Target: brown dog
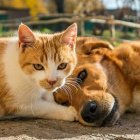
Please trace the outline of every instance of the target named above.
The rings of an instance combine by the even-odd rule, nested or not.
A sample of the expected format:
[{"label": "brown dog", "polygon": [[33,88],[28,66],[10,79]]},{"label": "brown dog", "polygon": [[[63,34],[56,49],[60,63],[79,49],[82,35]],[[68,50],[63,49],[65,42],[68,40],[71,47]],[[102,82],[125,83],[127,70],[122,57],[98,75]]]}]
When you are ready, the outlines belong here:
[{"label": "brown dog", "polygon": [[[113,125],[119,119],[120,115],[124,113],[127,109],[131,108],[139,110],[140,104],[140,59],[140,43],[136,42],[122,44],[121,46],[114,49],[108,45],[108,47],[104,47],[100,44],[98,47],[94,47],[95,42],[101,42],[94,39],[89,41],[89,38],[83,39],[81,40],[86,40],[90,42],[91,46],[89,47],[86,42],[80,44],[83,44],[83,48],[78,46],[77,52],[78,56],[78,64],[72,75],[68,78],[68,82],[66,86],[65,90],[59,90],[55,96],[55,100],[59,103],[74,106],[78,113],[79,119],[80,122],[86,125],[94,126],[109,125]],[[81,88],[75,88],[75,86],[78,87],[77,82]]]}]

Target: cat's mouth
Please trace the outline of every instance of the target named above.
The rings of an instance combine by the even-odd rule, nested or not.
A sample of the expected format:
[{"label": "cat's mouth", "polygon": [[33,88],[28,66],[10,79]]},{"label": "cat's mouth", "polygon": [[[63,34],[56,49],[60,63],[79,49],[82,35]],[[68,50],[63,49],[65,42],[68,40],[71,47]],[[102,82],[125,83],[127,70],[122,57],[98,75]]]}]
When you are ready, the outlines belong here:
[{"label": "cat's mouth", "polygon": [[51,92],[49,93],[54,92],[55,92],[55,91],[63,86],[63,82],[58,82],[53,85],[50,85],[46,83],[42,84],[44,85],[40,84],[39,85],[39,86],[42,90],[46,92]]},{"label": "cat's mouth", "polygon": [[48,87],[50,88],[45,88],[46,91],[52,91],[56,88],[54,87]]}]

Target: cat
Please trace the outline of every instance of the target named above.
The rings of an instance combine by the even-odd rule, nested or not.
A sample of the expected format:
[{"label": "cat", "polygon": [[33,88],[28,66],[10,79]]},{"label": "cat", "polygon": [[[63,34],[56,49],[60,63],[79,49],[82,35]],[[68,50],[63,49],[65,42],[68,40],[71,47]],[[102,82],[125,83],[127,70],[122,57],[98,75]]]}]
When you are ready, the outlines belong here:
[{"label": "cat", "polygon": [[75,52],[77,33],[77,25],[78,24],[74,23],[65,30],[59,33],[49,34],[36,33],[31,30],[28,26],[24,24],[20,24],[18,30],[18,37],[4,38],[0,38],[0,101],[0,117],[7,116],[37,117],[42,118],[54,119],[70,121],[74,121],[77,117],[75,109],[71,107],[66,107],[58,104],[54,101],[52,93],[63,86],[66,82],[66,78],[71,74],[75,67],[77,63],[76,52]]}]

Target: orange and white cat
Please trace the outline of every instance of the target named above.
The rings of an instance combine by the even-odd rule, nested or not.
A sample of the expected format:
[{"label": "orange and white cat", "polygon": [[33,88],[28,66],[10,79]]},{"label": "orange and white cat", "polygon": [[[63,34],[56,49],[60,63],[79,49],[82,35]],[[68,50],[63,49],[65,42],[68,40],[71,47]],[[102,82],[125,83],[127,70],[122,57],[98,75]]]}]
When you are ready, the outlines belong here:
[{"label": "orange and white cat", "polygon": [[33,33],[29,27],[23,24],[20,25],[18,31],[18,37],[4,38],[0,38],[0,117],[12,115],[17,116],[38,117],[42,118],[57,119],[71,121],[75,120],[77,116],[76,111],[71,107],[67,107],[59,105],[53,100],[53,96],[52,92],[61,87],[65,84],[66,78],[71,74],[75,67],[77,62],[75,50],[75,46],[77,34],[77,26],[75,23],[70,26],[64,31],[60,33],[51,34]]}]

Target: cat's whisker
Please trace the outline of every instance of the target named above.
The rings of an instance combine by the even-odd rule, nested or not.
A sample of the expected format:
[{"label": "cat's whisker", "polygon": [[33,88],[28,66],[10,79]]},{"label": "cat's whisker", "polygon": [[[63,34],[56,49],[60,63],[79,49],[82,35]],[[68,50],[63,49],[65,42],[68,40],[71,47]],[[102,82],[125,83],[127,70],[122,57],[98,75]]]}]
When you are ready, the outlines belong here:
[{"label": "cat's whisker", "polygon": [[77,81],[81,82],[83,81],[79,78],[67,78],[67,80],[69,80],[77,82]]},{"label": "cat's whisker", "polygon": [[72,77],[71,77],[67,77],[67,79],[77,79]]},{"label": "cat's whisker", "polygon": [[67,90],[70,95],[71,92],[69,88],[68,89],[66,84],[65,86],[62,87],[66,89],[67,89]]},{"label": "cat's whisker", "polygon": [[74,84],[81,90],[81,86],[77,83]]},{"label": "cat's whisker", "polygon": [[72,85],[77,87],[80,88],[80,86],[77,82],[71,81],[67,81],[67,83],[73,84]]},{"label": "cat's whisker", "polygon": [[70,86],[73,86],[77,88],[81,89],[81,87],[77,82],[73,81],[68,81],[66,82],[72,85]]},{"label": "cat's whisker", "polygon": [[71,88],[67,85],[64,86],[67,87],[69,89],[69,93],[73,92],[72,91]]},{"label": "cat's whisker", "polygon": [[72,82],[80,86],[78,82],[74,80],[73,81],[71,80],[67,80],[68,82]]},{"label": "cat's whisker", "polygon": [[67,79],[77,79],[77,77],[67,77]]},{"label": "cat's whisker", "polygon": [[77,87],[71,83],[69,82],[67,82],[66,85],[68,85],[72,87],[77,90]]},{"label": "cat's whisker", "polygon": [[71,104],[72,100],[70,93],[65,89],[67,88],[63,87],[61,88],[65,91],[63,92],[67,94]]},{"label": "cat's whisker", "polygon": [[67,82],[66,85],[68,85],[76,89],[77,92],[78,90],[78,88],[74,85],[71,83]]},{"label": "cat's whisker", "polygon": [[72,97],[71,92],[70,92],[68,87],[65,85],[64,87],[68,92],[68,94],[70,98],[69,97],[70,100],[71,105],[72,103]]}]

